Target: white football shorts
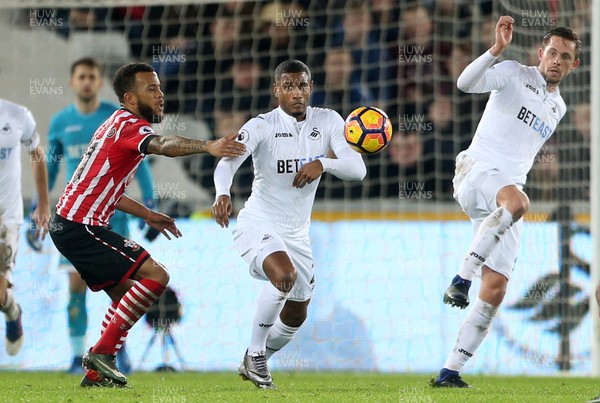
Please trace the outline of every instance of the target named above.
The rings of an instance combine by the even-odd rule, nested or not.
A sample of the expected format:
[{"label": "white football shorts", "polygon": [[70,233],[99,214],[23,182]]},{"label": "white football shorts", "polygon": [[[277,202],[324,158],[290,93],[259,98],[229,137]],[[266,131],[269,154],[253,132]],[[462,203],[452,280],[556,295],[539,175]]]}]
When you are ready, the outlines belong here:
[{"label": "white football shorts", "polygon": [[277,230],[276,226],[268,223],[257,221],[239,219],[233,230],[234,242],[242,258],[248,263],[250,275],[254,278],[269,281],[262,267],[262,263],[267,256],[277,251],[283,251],[287,253],[297,272],[297,279],[288,297],[289,300],[300,302],[306,301],[312,297],[315,282],[312,252],[308,236],[300,236],[296,237]]},{"label": "white football shorts", "polygon": [[[475,235],[483,220],[497,208],[496,195],[501,188],[510,185],[516,185],[512,179],[489,164],[463,153],[458,154],[456,161],[456,170],[453,180],[454,192],[453,196],[471,220],[473,227],[473,235]],[[522,231],[523,218],[512,225],[502,237],[499,244],[485,262],[485,266],[503,275],[509,280],[514,267],[520,247]],[[520,189],[523,187],[517,185]]]}]

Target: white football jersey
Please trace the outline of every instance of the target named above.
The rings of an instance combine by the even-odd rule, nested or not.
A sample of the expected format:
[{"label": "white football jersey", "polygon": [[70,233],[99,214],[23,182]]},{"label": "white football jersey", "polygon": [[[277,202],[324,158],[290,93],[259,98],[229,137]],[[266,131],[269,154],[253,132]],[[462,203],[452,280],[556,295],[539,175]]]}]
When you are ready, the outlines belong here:
[{"label": "white football jersey", "polygon": [[[279,107],[268,113],[262,114],[250,120],[240,129],[237,140],[247,146],[246,156],[238,157],[237,167],[251,153],[254,170],[254,178],[251,195],[238,215],[240,219],[256,219],[274,224],[287,231],[304,233],[308,231],[313,202],[320,178],[300,189],[292,186],[294,178],[302,165],[320,158],[326,172],[330,172],[343,179],[361,180],[365,173],[364,163],[361,156],[350,148],[344,137],[344,121],[338,113],[330,109],[307,107],[306,120],[299,122]],[[228,189],[222,189],[216,179],[217,194],[228,194]],[[330,148],[340,160],[325,158]],[[331,165],[344,162],[347,169],[336,170]]]},{"label": "white football jersey", "polygon": [[29,150],[35,149],[39,143],[39,137],[36,132],[36,123],[31,113],[26,107],[4,100],[0,98],[0,224],[21,224],[23,220],[23,205],[21,189],[21,157],[20,152],[22,143]]},{"label": "white football jersey", "polygon": [[[506,61],[490,66],[496,60],[488,51],[468,66],[458,79],[458,87],[465,92],[478,93],[492,91],[472,141],[466,153],[478,159],[489,163],[513,179],[516,184],[523,185],[538,153],[543,145],[550,137],[566,112],[566,106],[557,87],[554,92],[547,92],[547,84],[537,66],[525,66],[513,61]],[[461,85],[461,81],[471,82],[470,86]]]}]

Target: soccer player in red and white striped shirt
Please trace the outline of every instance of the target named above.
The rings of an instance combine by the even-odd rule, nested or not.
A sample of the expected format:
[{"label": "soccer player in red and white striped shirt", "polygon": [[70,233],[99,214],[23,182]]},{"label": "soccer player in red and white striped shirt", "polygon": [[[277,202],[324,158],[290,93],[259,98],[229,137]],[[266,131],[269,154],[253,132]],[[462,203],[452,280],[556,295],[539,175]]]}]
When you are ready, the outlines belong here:
[{"label": "soccer player in red and white striped shirt", "polygon": [[103,333],[84,358],[84,365],[88,370],[81,383],[82,386],[124,386],[128,380],[117,368],[114,355],[125,339],[128,331],[161,295],[169,281],[169,275],[162,264],[152,259],[146,250],[138,244],[111,231],[108,226],[109,219],[117,209],[144,219],[147,224],[171,239],[169,233],[177,238],[182,236],[173,218],[149,209],[124,194],[140,163],[147,154],[155,154],[173,157],[206,152],[218,157],[234,157],[244,154],[245,146],[235,141],[237,134],[214,141],[193,140],[179,136],[158,136],[152,128],[150,123],[160,123],[163,116],[164,98],[157,75],[151,66],[143,63],[132,63],[118,69],[112,84],[122,107],[111,115],[95,133],[80,163],[58,203],[51,225],[50,234],[59,251],[71,262],[92,291],[104,290],[113,301],[102,323]]}]

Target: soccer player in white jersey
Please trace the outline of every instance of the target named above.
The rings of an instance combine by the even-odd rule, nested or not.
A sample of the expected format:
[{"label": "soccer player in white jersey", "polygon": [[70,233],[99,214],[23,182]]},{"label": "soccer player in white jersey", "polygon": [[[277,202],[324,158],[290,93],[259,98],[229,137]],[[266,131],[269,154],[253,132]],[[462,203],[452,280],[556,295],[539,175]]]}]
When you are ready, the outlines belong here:
[{"label": "soccer player in white jersey", "polygon": [[454,182],[454,197],[472,221],[475,235],[457,275],[444,295],[444,303],[464,308],[469,304],[468,291],[475,274],[481,274],[481,287],[479,295],[461,327],[456,343],[439,375],[432,385],[442,387],[469,387],[459,374],[467,360],[472,356],[485,337],[502,301],[519,250],[523,216],[529,208],[529,199],[522,190],[537,153],[552,134],[567,110],[557,85],[579,64],[578,56],[581,43],[576,34],[570,28],[556,27],[543,37],[538,66],[525,66],[510,60],[495,64],[496,60],[511,43],[513,20],[510,16],[501,16],[495,28],[495,43],[489,50],[466,67],[457,80],[459,90],[471,93],[492,92],[470,147],[457,156]]},{"label": "soccer player in white jersey", "polygon": [[[252,156],[255,176],[250,197],[238,215],[237,223],[233,231],[234,241],[243,259],[248,263],[251,277],[267,281],[258,296],[250,343],[239,368],[239,375],[260,388],[275,388],[266,361],[291,340],[305,320],[315,281],[312,254],[309,237],[310,216],[319,179],[323,172],[328,172],[344,180],[362,180],[367,172],[361,156],[350,148],[344,138],[344,121],[338,113],[332,110],[307,106],[313,87],[310,70],[305,64],[297,60],[289,60],[280,64],[275,71],[274,95],[279,100],[279,107],[250,120],[240,129],[237,140],[247,146],[243,156],[223,158],[218,164],[214,173],[216,196],[213,211],[216,222],[223,227],[227,227],[232,209],[230,190],[234,174],[248,156]],[[326,158],[330,149],[337,158]]]},{"label": "soccer player in white jersey", "polygon": [[6,319],[6,350],[9,355],[16,355],[20,350],[24,340],[21,320],[22,312],[21,307],[17,304],[12,288],[12,271],[15,264],[19,233],[19,228],[23,221],[23,205],[21,189],[21,157],[20,153],[21,145],[26,147],[30,155],[30,161],[38,197],[37,207],[32,214],[32,219],[36,226],[35,239],[43,239],[48,231],[48,224],[50,217],[46,163],[44,151],[40,145],[39,136],[36,131],[36,123],[30,111],[25,107],[0,99],[0,311],[4,312]]}]

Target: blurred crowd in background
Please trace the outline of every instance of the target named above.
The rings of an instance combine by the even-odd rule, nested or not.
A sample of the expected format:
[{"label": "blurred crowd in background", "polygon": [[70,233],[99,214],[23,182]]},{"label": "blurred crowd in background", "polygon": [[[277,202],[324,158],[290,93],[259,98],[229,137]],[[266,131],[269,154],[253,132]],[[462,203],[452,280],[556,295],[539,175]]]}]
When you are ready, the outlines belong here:
[{"label": "blurred crowd in background", "polygon": [[[363,105],[377,106],[386,111],[392,122],[394,133],[391,143],[382,153],[366,157],[369,177],[361,184],[344,183],[331,176],[323,177],[317,198],[397,198],[405,191],[418,190],[429,196],[417,200],[451,200],[455,156],[469,145],[489,94],[464,94],[455,87],[456,79],[465,66],[493,45],[495,24],[499,15],[510,14],[501,1],[482,1],[442,0],[438,1],[360,0],[299,0],[285,2],[228,2],[217,4],[76,9],[55,10],[69,23],[53,31],[65,39],[79,32],[92,32],[99,36],[115,32],[127,39],[119,57],[104,58],[108,75],[125,62],[139,60],[152,64],[159,74],[165,94],[167,113],[185,115],[209,124],[214,138],[236,132],[247,120],[276,106],[272,93],[273,71],[280,62],[293,57],[303,61],[312,69],[314,84],[311,105],[335,109],[345,118],[354,108]],[[565,25],[574,28],[583,42],[580,68],[560,87],[569,111],[557,131],[540,152],[525,189],[533,200],[587,201],[589,197],[589,145],[590,141],[589,68],[591,1],[548,1],[524,2],[530,9],[519,8],[521,15],[515,15],[514,47],[523,50],[517,60],[523,64],[538,65],[537,53],[543,34],[554,26]],[[214,159],[206,156],[194,156],[183,160],[187,175],[200,186],[211,191]],[[234,196],[247,197],[253,179],[249,160],[236,179],[233,190]]]}]

